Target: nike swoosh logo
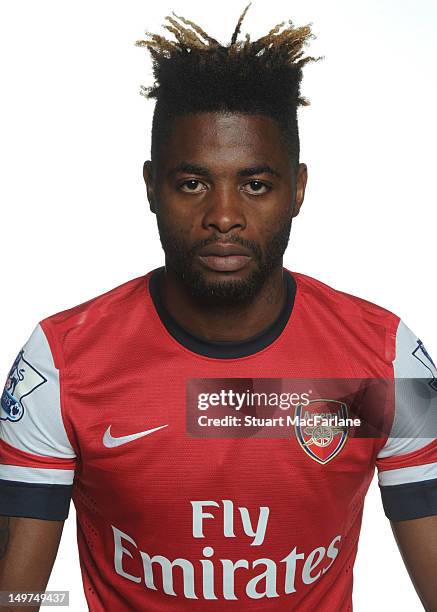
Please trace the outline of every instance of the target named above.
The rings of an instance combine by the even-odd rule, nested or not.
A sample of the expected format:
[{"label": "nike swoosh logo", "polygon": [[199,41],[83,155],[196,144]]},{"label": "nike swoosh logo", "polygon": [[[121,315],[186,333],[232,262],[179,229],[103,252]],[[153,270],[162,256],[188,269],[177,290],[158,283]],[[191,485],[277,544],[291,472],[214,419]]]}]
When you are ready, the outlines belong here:
[{"label": "nike swoosh logo", "polygon": [[114,437],[110,434],[111,424],[105,432],[103,436],[103,443],[105,447],[110,448],[119,446],[127,443],[134,440],[150,434],[168,426],[169,425],[165,425],[161,426],[151,429],[140,432],[134,433],[129,435]]}]

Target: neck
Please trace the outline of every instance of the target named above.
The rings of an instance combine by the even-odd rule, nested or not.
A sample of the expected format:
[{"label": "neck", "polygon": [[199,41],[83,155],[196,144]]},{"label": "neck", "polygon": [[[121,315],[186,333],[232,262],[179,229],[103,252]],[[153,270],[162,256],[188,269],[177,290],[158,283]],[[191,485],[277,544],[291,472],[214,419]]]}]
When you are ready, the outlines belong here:
[{"label": "neck", "polygon": [[276,320],[280,314],[286,300],[282,263],[273,270],[257,295],[251,302],[230,304],[225,306],[206,306],[201,304],[190,295],[183,284],[167,266],[165,270],[161,296],[163,304],[173,319],[183,328],[195,336],[210,341],[239,341],[244,340],[261,332]]}]

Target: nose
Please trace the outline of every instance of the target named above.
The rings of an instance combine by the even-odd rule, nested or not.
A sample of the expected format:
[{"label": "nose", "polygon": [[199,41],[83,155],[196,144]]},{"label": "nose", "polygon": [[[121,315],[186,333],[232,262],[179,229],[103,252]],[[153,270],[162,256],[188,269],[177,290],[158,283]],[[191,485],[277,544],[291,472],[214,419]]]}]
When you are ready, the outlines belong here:
[{"label": "nose", "polygon": [[202,224],[205,229],[213,229],[221,233],[226,233],[232,230],[238,229],[243,230],[246,226],[246,218],[242,209],[242,205],[238,196],[234,189],[223,188],[219,189],[216,188],[209,196],[206,210],[204,215]]}]

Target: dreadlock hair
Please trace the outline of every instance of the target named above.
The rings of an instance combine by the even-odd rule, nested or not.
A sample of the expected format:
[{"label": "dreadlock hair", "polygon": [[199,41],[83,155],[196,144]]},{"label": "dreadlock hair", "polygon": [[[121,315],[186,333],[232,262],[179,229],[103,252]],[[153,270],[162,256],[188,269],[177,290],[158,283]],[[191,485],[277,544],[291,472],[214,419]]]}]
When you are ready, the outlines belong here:
[{"label": "dreadlock hair", "polygon": [[286,22],[276,25],[264,36],[252,42],[248,33],[243,41],[237,40],[249,3],[239,18],[229,44],[224,46],[193,22],[174,14],[166,17],[167,23],[162,26],[173,34],[176,40],[169,40],[159,35],[146,32],[147,40],[136,40],[135,46],[147,47],[153,59],[154,85],[150,87],[140,86],[140,95],[156,99],[152,128],[151,159],[157,159],[159,147],[170,133],[172,118],[183,114],[203,112],[235,112],[267,115],[279,123],[283,141],[297,169],[300,148],[297,118],[297,109],[299,105],[308,106],[308,100],[300,95],[302,68],[306,63],[323,59],[304,55],[303,48],[313,36],[310,24],[296,28],[290,19],[287,27],[282,29]]}]

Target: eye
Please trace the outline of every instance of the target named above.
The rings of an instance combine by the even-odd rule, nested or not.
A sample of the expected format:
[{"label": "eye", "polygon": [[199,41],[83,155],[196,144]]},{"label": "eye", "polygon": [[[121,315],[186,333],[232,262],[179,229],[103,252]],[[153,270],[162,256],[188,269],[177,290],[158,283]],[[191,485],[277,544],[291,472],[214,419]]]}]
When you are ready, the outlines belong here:
[{"label": "eye", "polygon": [[245,188],[249,187],[249,189],[242,189],[252,195],[262,195],[266,193],[270,190],[270,186],[262,181],[258,180],[252,180],[244,185]]},{"label": "eye", "polygon": [[201,192],[207,189],[206,185],[205,185],[198,180],[196,179],[189,179],[180,184],[179,188],[184,192],[187,193],[192,193],[196,194]]}]

